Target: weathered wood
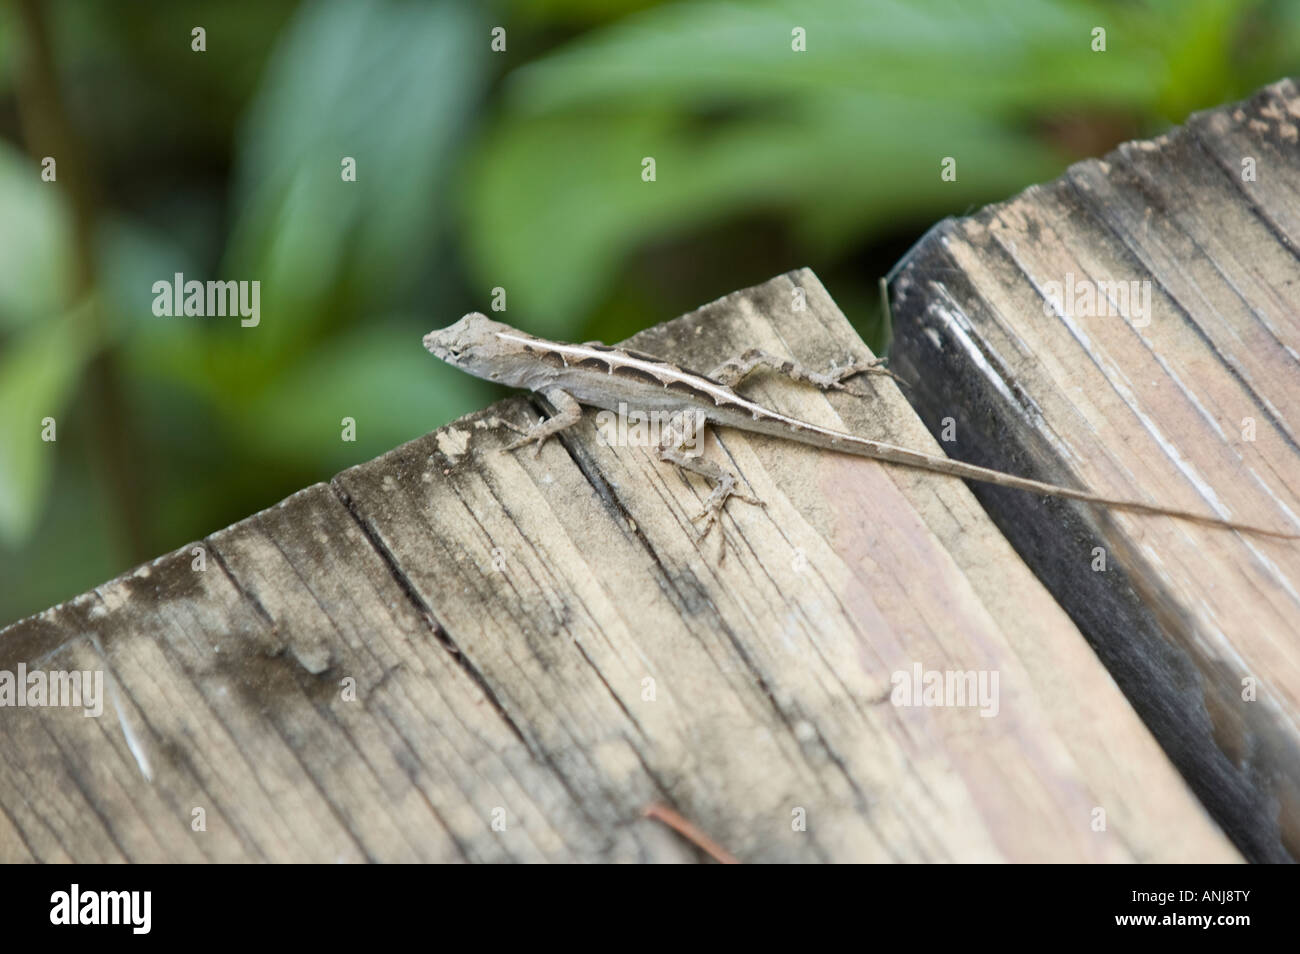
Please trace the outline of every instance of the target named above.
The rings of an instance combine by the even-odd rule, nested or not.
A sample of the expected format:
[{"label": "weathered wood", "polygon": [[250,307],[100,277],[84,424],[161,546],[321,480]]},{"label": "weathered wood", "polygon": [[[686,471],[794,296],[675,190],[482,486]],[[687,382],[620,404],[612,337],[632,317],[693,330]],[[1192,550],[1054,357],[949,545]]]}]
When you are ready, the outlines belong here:
[{"label": "weathered wood", "polygon": [[[1063,178],[967,218],[940,223],[910,254],[892,276],[895,369],[910,383],[909,397],[934,434],[951,418],[955,426],[948,453],[980,464],[1284,529],[1300,530],[1300,304],[1300,145],[1300,96],[1287,80],[1243,103],[1194,116],[1188,125],[1154,141],[1128,143],[1104,159],[1074,165]],[[1300,545],[1200,528],[1178,521],[1096,513],[1080,507],[982,487],[975,492],[1025,559],[1074,619],[1198,794],[1250,859],[1300,858]],[[1109,316],[1080,307],[1043,309],[1045,300],[1063,298],[1066,282],[1149,282],[1151,313]],[[1096,572],[1094,547],[1104,547],[1108,569]],[[1254,683],[1258,699],[1243,698]]]},{"label": "weathered wood", "polygon": [[[727,431],[710,450],[740,472],[767,508],[732,505],[723,523],[733,548],[720,566],[711,541],[697,546],[689,522],[708,489],[660,463],[649,448],[602,445],[590,418],[533,458],[499,452],[507,437],[485,423],[495,414],[523,423],[538,407],[514,398],[345,472],[205,540],[206,569],[197,570],[189,547],[0,633],[0,666],[102,667],[94,635],[120,688],[125,724],[138,739],[134,754],[110,708],[101,720],[64,710],[0,710],[0,857],[6,860],[690,860],[703,856],[642,811],[652,802],[668,803],[741,860],[1232,860],[1240,858],[1183,783],[1073,625],[1002,538],[962,482]],[[805,269],[728,297],[634,338],[632,346],[703,368],[754,345],[821,367],[865,349],[815,276]],[[749,390],[767,403],[804,418],[935,452],[937,447],[891,381],[870,378],[873,399],[823,394],[760,374]],[[998,709],[892,706],[891,676],[920,664],[927,671],[991,671],[999,677]],[[207,832],[191,831],[193,808],[206,809]],[[340,693],[346,678],[356,679],[357,702]]]}]

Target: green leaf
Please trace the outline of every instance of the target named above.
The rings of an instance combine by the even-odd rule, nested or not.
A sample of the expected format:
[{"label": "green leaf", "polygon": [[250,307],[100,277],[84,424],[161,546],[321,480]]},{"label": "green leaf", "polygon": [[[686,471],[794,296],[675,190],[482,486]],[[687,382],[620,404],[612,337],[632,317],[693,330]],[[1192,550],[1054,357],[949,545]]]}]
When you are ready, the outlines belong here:
[{"label": "green leaf", "polygon": [[669,0],[507,0],[511,23],[530,25],[535,29],[538,24],[559,24],[572,25],[605,22],[645,8],[664,3]]},{"label": "green leaf", "polygon": [[[584,35],[506,78],[507,110],[482,140],[473,162],[464,207],[472,265],[485,284],[508,286],[512,304],[543,333],[571,332],[608,293],[619,268],[633,250],[727,220],[759,214],[786,222],[806,253],[821,262],[876,232],[923,225],[942,215],[958,214],[1059,174],[1068,161],[1039,131],[1044,121],[1089,115],[1155,118],[1176,89],[1188,89],[1187,71],[1204,60],[1211,74],[1198,79],[1201,93],[1224,75],[1224,33],[1247,4],[1244,0],[1196,0],[1187,4],[1196,21],[1172,27],[1171,0],[1158,0],[1163,18],[1144,6],[1071,0],[761,0],[751,3],[683,3],[655,8]],[[946,156],[957,160],[957,181],[940,180],[940,164]],[[642,159],[656,162],[656,181],[642,182]],[[1093,51],[1093,29],[1107,30],[1106,51]],[[806,51],[792,50],[794,29],[805,30]]]},{"label": "green leaf", "polygon": [[[636,103],[642,105],[740,101],[779,107],[771,98],[831,91],[895,96],[917,103],[945,103],[987,111],[1038,104],[1056,107],[1075,101],[1154,102],[1152,68],[1160,69],[1158,36],[1131,37],[1127,29],[1134,16],[1122,6],[1061,0],[1010,3],[1005,0],[762,0],[750,3],[689,3],[657,8],[581,38],[513,75],[509,89],[514,104],[524,112],[536,113],[582,105]],[[1095,54],[1091,49],[1091,29],[1100,24],[1132,52],[1121,55]],[[806,53],[792,51],[792,29],[806,30]]]},{"label": "green leaf", "polygon": [[[1148,54],[1098,60],[1089,47],[1095,10],[1063,0],[1023,6],[1011,17],[1000,0],[812,0],[751,3],[692,3],[657,8],[583,37],[508,78],[510,110],[484,139],[473,164],[465,204],[472,261],[484,283],[509,287],[512,304],[542,333],[565,335],[605,295],[622,260],[637,247],[728,218],[760,212],[786,219],[811,252],[822,256],[903,219],[919,223],[992,199],[1059,172],[1064,160],[1036,137],[1025,115],[1033,107],[1083,101],[1140,105],[1153,102]],[[940,181],[940,162],[948,155],[958,160],[957,182]],[[807,52],[792,51],[792,29],[806,29]],[[642,159],[655,159],[656,181],[642,181]]]},{"label": "green leaf", "polygon": [[80,371],[95,345],[82,330],[87,324],[85,309],[96,306],[90,300],[59,318],[39,322],[21,332],[0,359],[0,443],[0,543],[12,547],[24,542],[34,526],[49,491],[57,443],[42,440],[43,422],[47,417],[55,420],[55,437],[67,438],[71,423],[58,418],[76,388]]},{"label": "green leaf", "polygon": [[[99,291],[106,315],[110,318],[114,344],[123,338],[129,340],[170,324],[169,331],[195,332],[201,325],[194,319],[160,317],[153,314],[154,295],[153,284],[160,280],[170,282],[177,271],[189,277],[199,277],[195,264],[183,246],[169,236],[139,220],[105,214],[97,226],[95,238],[95,250],[99,276]],[[167,354],[154,354],[153,360],[166,361]],[[173,368],[157,368],[161,372],[171,372]]]},{"label": "green leaf", "polygon": [[[431,357],[419,340],[428,328],[410,321],[402,328],[387,326],[357,330],[323,345],[273,384],[245,409],[233,428],[231,438],[245,445],[245,455],[260,458],[275,457],[315,462],[317,479],[326,479],[338,470],[364,461],[490,402],[495,390]],[[355,420],[355,442],[342,440],[343,418]]]},{"label": "green leaf", "polygon": [[[433,242],[446,224],[446,178],[468,121],[484,87],[489,54],[487,29],[474,9],[461,2],[417,3],[370,0],[330,0],[304,6],[271,59],[265,84],[246,121],[239,161],[238,213],[231,248],[224,267],[231,278],[261,279],[266,327],[258,330],[268,344],[298,337],[335,315],[347,315],[360,304],[372,309],[390,306],[429,268]],[[342,180],[343,158],[356,160],[356,182]]]},{"label": "green leaf", "polygon": [[60,186],[55,182],[42,182],[41,167],[0,140],[0,330],[19,327],[37,318],[59,313],[67,306],[66,293],[72,282],[70,220]]}]

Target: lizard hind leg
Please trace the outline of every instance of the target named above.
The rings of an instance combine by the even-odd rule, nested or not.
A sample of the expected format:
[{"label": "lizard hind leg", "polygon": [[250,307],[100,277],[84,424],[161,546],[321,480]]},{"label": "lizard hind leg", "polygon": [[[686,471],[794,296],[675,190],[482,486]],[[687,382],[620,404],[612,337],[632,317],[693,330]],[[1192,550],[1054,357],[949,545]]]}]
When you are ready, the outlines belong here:
[{"label": "lizard hind leg", "polygon": [[845,366],[832,365],[829,370],[822,372],[812,370],[791,359],[786,359],[759,349],[749,349],[738,357],[728,360],[709,373],[708,377],[728,387],[734,387],[759,367],[766,367],[797,382],[810,384],[823,390],[841,390],[860,397],[867,395],[844,384],[845,379],[861,374],[873,374],[884,375],[899,380],[897,376],[884,367],[886,359],[882,358],[855,360],[850,356]]},{"label": "lizard hind leg", "polygon": [[[697,534],[697,540],[702,542],[718,523],[727,501],[733,497],[747,503],[758,506],[765,506],[763,501],[738,489],[739,477],[699,455],[698,450],[689,453],[686,447],[703,448],[704,424],[691,412],[683,412],[665,429],[657,450],[660,460],[671,463],[681,469],[703,477],[713,484],[711,492],[705,500],[699,513],[691,518],[692,522],[704,521]],[[725,536],[719,526],[719,564],[725,559]]]}]

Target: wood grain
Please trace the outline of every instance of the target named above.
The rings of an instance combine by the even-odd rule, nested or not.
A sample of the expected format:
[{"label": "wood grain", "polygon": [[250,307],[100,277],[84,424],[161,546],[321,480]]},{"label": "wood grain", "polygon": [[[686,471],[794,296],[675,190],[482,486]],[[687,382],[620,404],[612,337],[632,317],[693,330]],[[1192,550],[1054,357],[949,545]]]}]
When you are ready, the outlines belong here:
[{"label": "wood grain", "polygon": [[[896,335],[892,356],[919,413],[935,434],[952,419],[951,454],[985,465],[1282,529],[1300,529],[1300,304],[1300,146],[1300,95],[1284,80],[1245,103],[1194,116],[1187,126],[1153,141],[1128,143],[1104,159],[1079,163],[1060,179],[969,217],[937,225],[896,270],[891,283]],[[1285,861],[1300,855],[1300,546],[1213,530],[1167,519],[1095,514],[1086,508],[978,487],[977,494],[1017,549],[1074,619],[1203,801],[1252,860]],[[1058,307],[1065,283],[1140,282],[1150,289],[1150,312]],[[1093,567],[1098,546],[1108,557],[1104,573]]]},{"label": "wood grain", "polygon": [[[690,520],[708,489],[659,462],[649,448],[598,441],[591,415],[540,455],[505,454],[496,416],[524,424],[540,407],[518,397],[451,424],[201,541],[203,568],[190,546],[0,633],[0,667],[103,668],[113,675],[123,714],[91,719],[66,709],[0,709],[0,860],[141,861],[700,861],[701,851],[643,811],[663,803],[742,861],[1239,861],[1084,640],[959,481],[724,431],[707,452],[740,472],[767,507],[733,504],[724,521],[730,552],[720,565],[712,541],[697,543]],[[755,345],[820,367],[867,351],[816,277],[805,269],[732,295],[634,338],[631,345],[703,369]],[[823,394],[759,374],[747,391],[786,413],[934,452],[937,446],[891,381],[871,378],[872,398]],[[894,706],[891,678],[916,667],[997,674],[996,715],[975,707]],[[194,831],[194,809],[205,810],[206,831]]]}]

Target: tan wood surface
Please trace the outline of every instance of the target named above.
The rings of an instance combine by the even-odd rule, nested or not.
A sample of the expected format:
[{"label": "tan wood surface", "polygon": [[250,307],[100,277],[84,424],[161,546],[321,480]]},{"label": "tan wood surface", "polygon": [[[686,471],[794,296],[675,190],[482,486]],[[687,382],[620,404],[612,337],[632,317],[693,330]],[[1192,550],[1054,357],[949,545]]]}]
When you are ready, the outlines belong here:
[{"label": "tan wood surface", "polygon": [[[935,434],[952,420],[949,454],[989,466],[1296,532],[1300,525],[1300,102],[1295,83],[1284,80],[1243,103],[1204,113],[1158,140],[1126,144],[1103,160],[1082,161],[1061,178],[975,215],[939,224],[909,255],[892,278],[895,367],[910,384],[909,398]],[[1079,625],[1201,798],[1251,859],[1283,861],[1300,857],[1300,544],[1213,530],[1169,519],[1098,515],[1084,508],[981,488],[977,493],[1017,548]],[[1123,315],[1111,284],[1108,315],[1076,295],[1069,310],[1048,302],[1067,284],[1142,282],[1150,291],[1150,312],[1132,304]],[[1105,572],[1094,568],[1098,546],[1107,554]]]},{"label": "tan wood surface", "polygon": [[[707,453],[740,472],[766,508],[732,504],[723,523],[731,549],[719,564],[713,540],[696,543],[690,521],[708,488],[659,462],[649,448],[604,445],[590,416],[534,458],[499,450],[510,437],[489,423],[497,415],[524,425],[540,406],[518,397],[444,427],[201,541],[174,553],[0,633],[0,668],[107,669],[117,690],[101,719],[59,709],[0,709],[0,860],[698,860],[704,855],[643,810],[667,803],[743,861],[1239,860],[1073,625],[958,481],[724,430]],[[867,351],[815,276],[804,269],[741,292],[637,336],[632,345],[704,369],[755,345],[821,367]],[[928,451],[938,448],[892,381],[870,378],[871,398],[817,392],[760,373],[746,390],[783,412]],[[893,673],[979,670],[998,676],[996,716],[974,707],[896,706],[891,700]],[[195,808],[203,809],[207,830],[194,831]]]}]

